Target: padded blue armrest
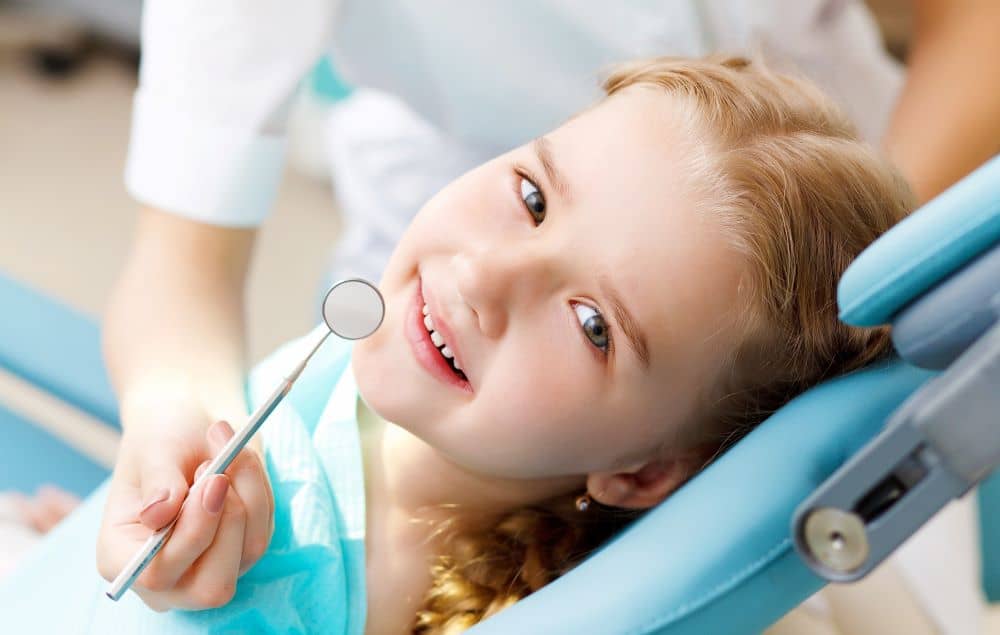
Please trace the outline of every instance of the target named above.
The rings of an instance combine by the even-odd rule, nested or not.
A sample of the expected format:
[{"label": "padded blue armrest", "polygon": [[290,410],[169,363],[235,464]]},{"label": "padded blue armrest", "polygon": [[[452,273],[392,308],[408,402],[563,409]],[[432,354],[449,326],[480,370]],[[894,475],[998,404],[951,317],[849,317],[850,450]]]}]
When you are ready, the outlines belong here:
[{"label": "padded blue armrest", "polygon": [[117,403],[106,374],[101,353],[99,330],[95,322],[81,313],[42,295],[0,274],[0,367],[94,417],[111,425],[118,426]]},{"label": "padded blue armrest", "polygon": [[792,518],[797,505],[882,428],[887,415],[933,374],[896,361],[831,381],[793,400],[671,497],[566,576],[470,630],[474,635],[496,635],[514,633],[641,635],[653,634],[686,635],[759,633],[824,585],[799,559],[792,544]]}]

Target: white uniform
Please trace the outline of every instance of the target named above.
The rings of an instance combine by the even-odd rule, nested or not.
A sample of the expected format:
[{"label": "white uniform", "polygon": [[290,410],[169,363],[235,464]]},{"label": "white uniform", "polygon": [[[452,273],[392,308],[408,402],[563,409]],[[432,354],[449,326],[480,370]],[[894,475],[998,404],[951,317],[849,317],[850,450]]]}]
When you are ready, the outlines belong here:
[{"label": "white uniform", "polygon": [[[258,224],[272,206],[283,158],[282,132],[288,103],[299,80],[321,54],[332,51],[338,69],[353,85],[378,89],[380,93],[364,93],[344,104],[330,122],[328,143],[348,232],[339,254],[339,269],[377,278],[393,245],[412,215],[436,190],[469,168],[549,130],[598,97],[600,72],[615,62],[650,55],[701,55],[715,51],[764,55],[777,65],[795,68],[819,83],[849,112],[869,140],[878,140],[902,81],[900,68],[884,53],[879,35],[862,2],[847,0],[507,0],[503,2],[464,2],[437,0],[299,0],[245,0],[239,3],[206,3],[189,0],[147,0],[143,23],[143,59],[126,174],[128,189],[143,202],[210,223],[241,226]],[[399,97],[402,104],[383,98],[382,93]]]}]

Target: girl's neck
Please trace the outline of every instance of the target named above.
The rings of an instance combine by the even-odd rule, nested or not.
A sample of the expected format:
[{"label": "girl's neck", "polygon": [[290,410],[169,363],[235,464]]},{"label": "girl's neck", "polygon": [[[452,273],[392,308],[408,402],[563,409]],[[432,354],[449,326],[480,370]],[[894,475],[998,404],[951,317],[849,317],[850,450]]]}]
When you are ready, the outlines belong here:
[{"label": "girl's neck", "polygon": [[434,448],[401,427],[380,418],[359,399],[358,407],[366,485],[366,499],[368,505],[391,517],[408,519],[412,525],[436,528],[446,522],[450,529],[469,531],[494,526],[500,517],[513,509],[542,501],[580,484],[582,477],[568,477],[541,481],[494,478],[473,472],[453,462]]},{"label": "girl's neck", "polygon": [[437,557],[447,552],[446,537],[453,532],[475,532],[494,527],[505,512],[539,499],[539,488],[530,488],[527,482],[510,483],[481,477],[449,461],[433,448],[400,427],[381,419],[358,399],[358,416],[365,477],[366,515],[366,566],[369,610],[366,631],[367,635],[406,632],[432,583],[431,567]]}]

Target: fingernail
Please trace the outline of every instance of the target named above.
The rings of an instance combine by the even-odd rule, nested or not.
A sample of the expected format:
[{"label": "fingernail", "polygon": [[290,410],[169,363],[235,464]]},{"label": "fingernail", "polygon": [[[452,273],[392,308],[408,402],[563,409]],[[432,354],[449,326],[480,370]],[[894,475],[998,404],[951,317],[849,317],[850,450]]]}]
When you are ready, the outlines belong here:
[{"label": "fingernail", "polygon": [[214,475],[204,489],[202,503],[205,510],[212,514],[216,514],[220,512],[223,506],[228,486],[228,480],[225,476],[221,475]]},{"label": "fingernail", "polygon": [[146,500],[143,507],[140,512],[141,515],[155,505],[168,499],[170,494],[169,490],[165,488],[161,488],[152,493]]},{"label": "fingernail", "polygon": [[215,442],[221,444],[226,442],[233,436],[234,432],[227,422],[220,420],[212,425],[209,430],[209,438]]}]

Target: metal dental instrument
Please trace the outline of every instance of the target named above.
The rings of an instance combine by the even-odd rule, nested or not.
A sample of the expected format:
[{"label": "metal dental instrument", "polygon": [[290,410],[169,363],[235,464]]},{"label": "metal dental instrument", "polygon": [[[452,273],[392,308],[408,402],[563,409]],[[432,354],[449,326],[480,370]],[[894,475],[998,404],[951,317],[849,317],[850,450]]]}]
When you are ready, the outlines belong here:
[{"label": "metal dental instrument", "polygon": [[[353,340],[365,338],[375,332],[383,320],[385,307],[381,294],[375,286],[363,279],[351,278],[336,283],[327,294],[323,304],[323,317],[329,329],[311,349],[301,362],[291,371],[275,389],[269,398],[252,414],[247,422],[227,443],[191,487],[192,490],[210,476],[223,473],[289,391],[313,355],[332,332],[344,339]],[[167,525],[152,534],[110,585],[106,593],[109,598],[116,601],[127,591],[160,550],[168,539],[176,522],[176,518]]]}]

